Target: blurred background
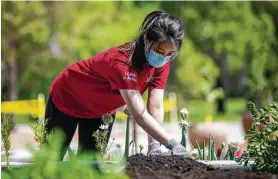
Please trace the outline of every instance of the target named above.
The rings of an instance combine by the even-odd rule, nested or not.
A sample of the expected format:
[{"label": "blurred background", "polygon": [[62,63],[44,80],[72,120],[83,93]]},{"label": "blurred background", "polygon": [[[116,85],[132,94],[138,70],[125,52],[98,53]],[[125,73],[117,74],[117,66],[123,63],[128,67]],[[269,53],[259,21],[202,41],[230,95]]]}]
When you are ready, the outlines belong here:
[{"label": "blurred background", "polygon": [[[172,95],[176,104],[174,111],[179,118],[178,110],[186,106],[189,112],[189,123],[194,124],[214,121],[231,122],[240,122],[246,113],[246,102],[251,100],[259,107],[278,99],[278,2],[171,2],[163,1],[159,2],[123,1],[101,2],[56,2],[46,1],[36,2],[28,1],[14,2],[1,2],[1,26],[1,51],[1,100],[5,101],[37,99],[40,92],[47,98],[49,94],[49,87],[54,78],[66,67],[70,64],[91,57],[108,48],[120,45],[136,38],[140,24],[148,13],[154,10],[160,10],[177,15],[183,22],[185,26],[185,39],[179,55],[171,64],[171,72],[166,91],[166,100]],[[16,124],[29,124],[37,119],[31,115],[17,115]],[[171,121],[171,112],[165,112],[165,121]]]}]

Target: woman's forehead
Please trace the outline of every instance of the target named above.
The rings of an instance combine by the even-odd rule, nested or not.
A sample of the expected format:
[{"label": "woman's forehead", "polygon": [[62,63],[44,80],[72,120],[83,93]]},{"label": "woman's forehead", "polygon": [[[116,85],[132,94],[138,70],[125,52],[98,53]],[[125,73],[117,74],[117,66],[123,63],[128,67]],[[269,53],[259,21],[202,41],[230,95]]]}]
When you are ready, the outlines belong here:
[{"label": "woman's forehead", "polygon": [[167,50],[168,51],[176,51],[176,49],[175,45],[173,45],[171,41],[164,41],[162,42],[156,42],[154,43],[154,47],[159,48],[165,51]]}]

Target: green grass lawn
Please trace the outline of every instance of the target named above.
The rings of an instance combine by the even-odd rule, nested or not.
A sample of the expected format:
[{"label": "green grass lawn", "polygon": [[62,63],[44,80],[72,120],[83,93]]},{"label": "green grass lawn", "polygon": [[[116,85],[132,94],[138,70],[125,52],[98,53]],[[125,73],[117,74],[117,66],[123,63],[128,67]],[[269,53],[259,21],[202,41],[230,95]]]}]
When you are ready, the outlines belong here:
[{"label": "green grass lawn", "polygon": [[16,115],[16,124],[18,125],[19,124],[23,124],[28,125],[32,123],[36,122],[37,118],[35,118],[29,115]]},{"label": "green grass lawn", "polygon": [[[213,121],[239,121],[243,112],[245,108],[245,100],[243,99],[229,99],[227,100],[226,109],[226,113],[224,114],[217,114],[216,111],[216,104],[212,104],[211,112],[213,117]],[[209,113],[209,109],[207,108],[207,104],[205,101],[201,100],[192,100],[190,101],[189,101],[179,105],[179,110],[184,107],[185,107],[189,110],[189,115],[188,120],[192,123],[200,123],[205,121],[205,116]]]}]

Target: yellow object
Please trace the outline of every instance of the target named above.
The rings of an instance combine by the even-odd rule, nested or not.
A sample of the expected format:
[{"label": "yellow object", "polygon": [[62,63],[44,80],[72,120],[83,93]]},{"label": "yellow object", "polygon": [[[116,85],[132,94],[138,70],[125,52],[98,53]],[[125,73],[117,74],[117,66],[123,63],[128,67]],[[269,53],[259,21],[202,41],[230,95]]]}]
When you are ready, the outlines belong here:
[{"label": "yellow object", "polygon": [[[27,114],[29,114],[31,115],[39,117],[37,118],[42,118],[44,117],[45,109],[45,98],[43,94],[39,94],[38,97],[38,99],[28,100],[7,101],[3,101],[1,104],[1,111],[4,113]],[[164,111],[167,112],[171,112],[177,108],[176,103],[175,101],[170,101],[172,100],[165,99],[164,102]],[[116,116],[116,118],[121,120],[125,120],[127,116],[125,113],[121,111],[117,111]]]},{"label": "yellow object", "polygon": [[176,103],[173,101],[167,100],[169,99],[165,99],[164,102],[164,111],[166,112],[170,112],[175,109],[176,109]]},{"label": "yellow object", "polygon": [[211,115],[207,115],[205,119],[206,124],[207,123],[211,123],[213,119],[213,116]]},{"label": "yellow object", "polygon": [[3,113],[7,113],[24,114],[29,114],[35,116],[39,117],[37,118],[42,118],[44,117],[45,107],[45,98],[43,94],[39,94],[38,97],[38,99],[30,100],[26,100],[8,101],[3,101],[1,104],[1,112]]},{"label": "yellow object", "polygon": [[126,119],[127,115],[123,112],[121,111],[117,111],[116,115],[116,119],[118,119],[122,120]]}]

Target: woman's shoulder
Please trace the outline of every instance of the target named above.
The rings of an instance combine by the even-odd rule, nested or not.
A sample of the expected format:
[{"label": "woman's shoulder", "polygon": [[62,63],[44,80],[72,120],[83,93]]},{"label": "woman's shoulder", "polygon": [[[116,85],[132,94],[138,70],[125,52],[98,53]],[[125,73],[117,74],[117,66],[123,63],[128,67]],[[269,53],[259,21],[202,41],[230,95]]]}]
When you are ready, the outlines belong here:
[{"label": "woman's shoulder", "polygon": [[106,52],[113,56],[118,57],[129,58],[133,52],[134,48],[134,46],[132,42],[127,42],[129,43],[126,43],[122,45],[110,48],[111,49],[106,50]]},{"label": "woman's shoulder", "polygon": [[130,66],[130,56],[132,55],[134,48],[134,46],[132,42],[130,42],[119,46],[113,47],[109,49],[106,51],[106,55],[108,55],[110,60],[112,63],[113,64],[120,63],[124,65],[124,64]]}]

